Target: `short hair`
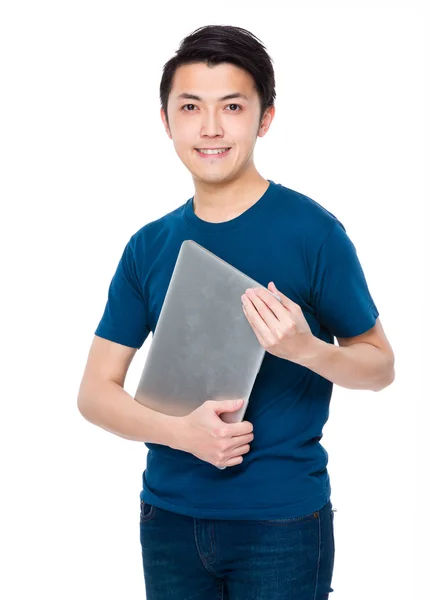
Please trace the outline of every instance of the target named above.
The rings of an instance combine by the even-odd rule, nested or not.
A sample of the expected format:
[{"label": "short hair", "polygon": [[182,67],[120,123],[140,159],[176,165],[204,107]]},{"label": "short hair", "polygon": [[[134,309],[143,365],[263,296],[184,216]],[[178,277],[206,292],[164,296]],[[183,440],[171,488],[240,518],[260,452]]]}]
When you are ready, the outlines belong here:
[{"label": "short hair", "polygon": [[168,124],[167,106],[175,72],[182,65],[204,62],[209,67],[224,63],[231,63],[247,71],[253,79],[260,101],[260,123],[266,110],[273,105],[276,97],[275,86],[275,77],[271,58],[268,54],[264,45],[257,37],[247,30],[236,26],[220,25],[209,25],[198,28],[182,40],[180,46],[175,55],[164,65],[160,86],[160,99]]}]

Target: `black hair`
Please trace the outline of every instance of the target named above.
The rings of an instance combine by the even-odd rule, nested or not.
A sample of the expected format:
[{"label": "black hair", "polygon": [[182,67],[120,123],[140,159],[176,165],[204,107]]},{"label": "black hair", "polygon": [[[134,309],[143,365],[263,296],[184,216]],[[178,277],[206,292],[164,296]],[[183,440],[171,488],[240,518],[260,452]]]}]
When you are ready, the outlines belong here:
[{"label": "black hair", "polygon": [[224,63],[231,63],[245,70],[252,76],[260,101],[260,123],[266,110],[273,105],[276,97],[275,86],[275,77],[271,59],[262,43],[255,35],[243,28],[225,25],[209,25],[198,28],[182,40],[179,48],[176,53],[164,66],[160,86],[160,99],[168,124],[167,108],[168,100],[172,87],[173,78],[177,68],[182,65],[204,62],[209,67]]}]

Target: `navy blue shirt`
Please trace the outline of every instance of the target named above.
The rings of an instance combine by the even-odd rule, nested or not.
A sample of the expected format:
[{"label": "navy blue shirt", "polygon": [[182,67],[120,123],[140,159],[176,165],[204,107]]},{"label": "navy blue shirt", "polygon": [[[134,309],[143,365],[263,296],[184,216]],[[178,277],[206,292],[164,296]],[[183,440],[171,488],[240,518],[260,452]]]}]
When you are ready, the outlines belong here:
[{"label": "navy blue shirt", "polygon": [[[94,334],[124,345],[140,349],[149,333],[154,332],[179,251],[183,240],[193,240],[266,287],[272,279],[279,290],[299,305],[314,335],[330,344],[334,343],[334,337],[350,337],[362,334],[374,326],[379,313],[370,294],[355,248],[342,223],[331,213],[309,197],[269,180],[269,186],[260,199],[236,218],[220,223],[212,223],[200,219],[193,211],[193,198],[166,215],[145,225],[132,235],[125,247],[109,287],[106,308]],[[330,500],[331,488],[327,467],[329,455],[321,443],[323,428],[328,418],[333,383],[307,368],[266,353],[252,391],[244,418],[253,424],[254,438],[241,464],[221,470],[189,453],[160,444],[148,443],[147,465],[142,477],[141,499],[158,507],[185,515],[213,519],[271,519],[303,516],[321,508]]]}]

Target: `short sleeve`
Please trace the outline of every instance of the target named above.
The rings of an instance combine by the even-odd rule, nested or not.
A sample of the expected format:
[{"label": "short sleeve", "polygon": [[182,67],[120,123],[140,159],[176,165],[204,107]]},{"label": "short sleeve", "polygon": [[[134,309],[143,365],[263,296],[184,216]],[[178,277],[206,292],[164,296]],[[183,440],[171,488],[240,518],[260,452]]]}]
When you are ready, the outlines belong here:
[{"label": "short sleeve", "polygon": [[99,336],[129,347],[140,348],[143,344],[150,332],[147,322],[147,306],[142,295],[141,285],[138,275],[139,271],[137,267],[133,236],[125,247],[109,286],[108,297],[103,315],[94,333]]},{"label": "short sleeve", "polygon": [[312,282],[312,300],[318,321],[336,337],[351,337],[359,335],[371,329],[375,324],[379,313],[372,298],[354,245],[348,236],[343,225],[338,220],[333,229],[320,248],[313,271]]}]

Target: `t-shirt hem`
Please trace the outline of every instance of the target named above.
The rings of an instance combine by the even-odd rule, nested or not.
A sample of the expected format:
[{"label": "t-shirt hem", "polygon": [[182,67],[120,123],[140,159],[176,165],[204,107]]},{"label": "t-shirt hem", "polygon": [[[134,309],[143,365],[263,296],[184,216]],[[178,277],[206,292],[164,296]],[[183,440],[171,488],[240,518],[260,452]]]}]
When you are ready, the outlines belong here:
[{"label": "t-shirt hem", "polygon": [[94,332],[94,334],[105,339],[130,347],[139,349],[143,344],[136,340],[133,340],[124,335],[124,333],[116,330],[105,325],[103,326],[99,326]]},{"label": "t-shirt hem", "polygon": [[140,499],[156,507],[169,511],[183,515],[198,518],[235,520],[259,520],[282,519],[301,517],[321,509],[330,500],[331,492],[330,483],[325,491],[319,495],[307,501],[290,505],[260,508],[259,509],[253,508],[239,507],[235,509],[223,509],[207,508],[203,509],[195,507],[174,504],[163,500],[146,488],[142,489],[140,493]]},{"label": "t-shirt hem", "polygon": [[333,328],[332,332],[335,337],[339,337],[343,338],[350,337],[354,337],[360,335],[365,332],[369,330],[374,326],[379,315],[379,311],[373,302],[369,307],[366,315],[348,323],[349,324],[342,324],[342,330],[340,331]]}]

